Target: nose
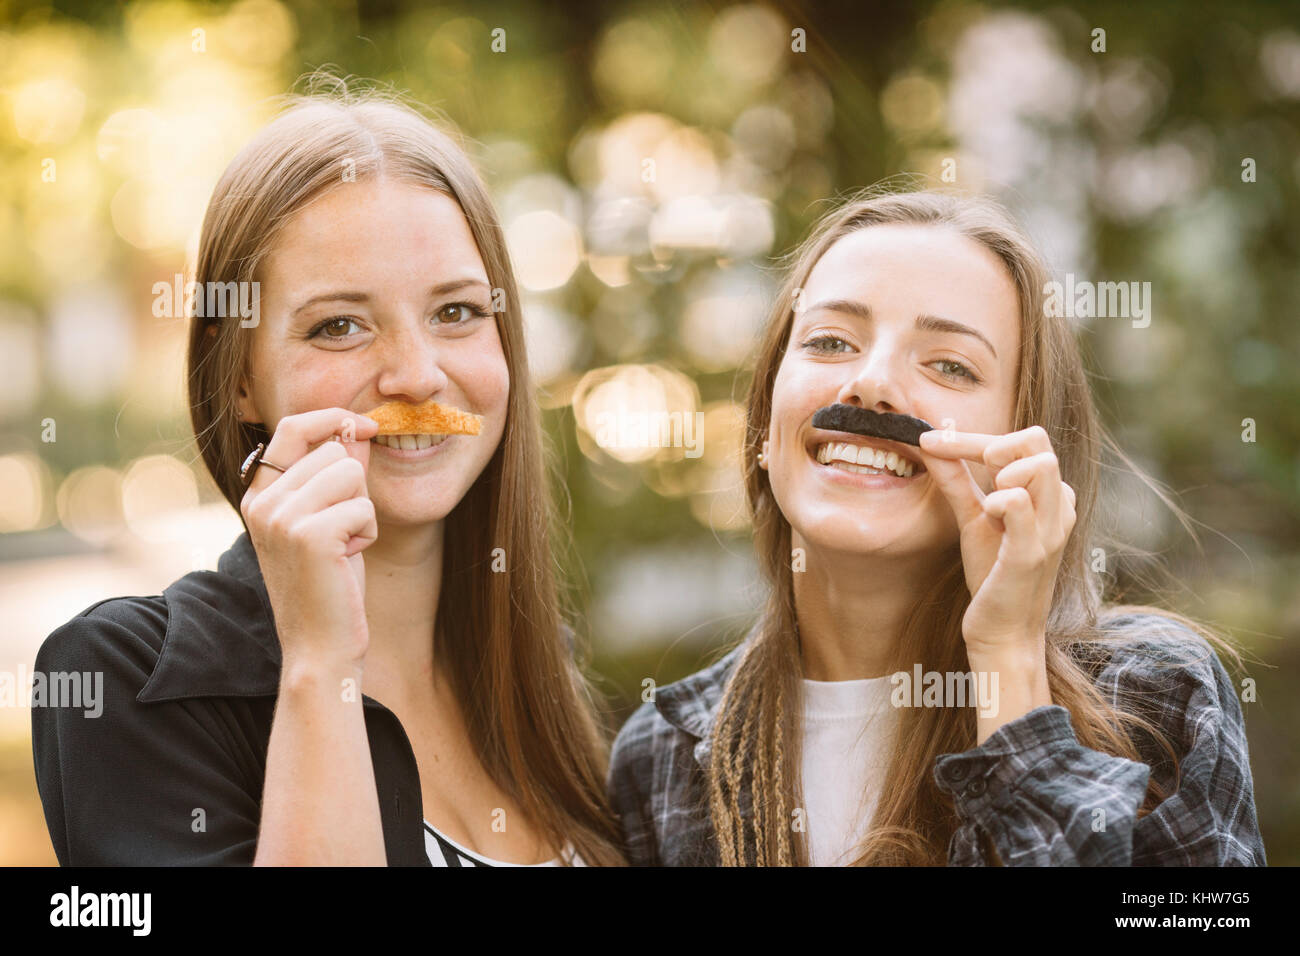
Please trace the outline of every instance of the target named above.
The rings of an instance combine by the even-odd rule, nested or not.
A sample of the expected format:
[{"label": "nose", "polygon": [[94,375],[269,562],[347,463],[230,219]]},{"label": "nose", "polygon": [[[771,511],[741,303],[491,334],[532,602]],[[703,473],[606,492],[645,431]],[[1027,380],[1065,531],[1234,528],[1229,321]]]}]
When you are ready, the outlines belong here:
[{"label": "nose", "polygon": [[877,339],[870,348],[863,352],[859,360],[852,368],[851,374],[838,391],[836,402],[870,409],[874,411],[899,413],[906,405],[898,385],[896,371],[898,360],[884,339]]},{"label": "nose", "polygon": [[422,320],[413,320],[381,339],[380,358],[382,365],[378,382],[378,389],[385,399],[419,404],[437,395],[447,386],[448,378],[441,364],[441,345]]}]

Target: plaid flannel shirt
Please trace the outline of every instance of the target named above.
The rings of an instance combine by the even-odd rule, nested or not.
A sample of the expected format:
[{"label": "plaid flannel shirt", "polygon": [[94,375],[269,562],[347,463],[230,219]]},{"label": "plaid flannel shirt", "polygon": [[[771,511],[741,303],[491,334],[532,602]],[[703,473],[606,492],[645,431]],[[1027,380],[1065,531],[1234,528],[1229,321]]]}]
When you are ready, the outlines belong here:
[{"label": "plaid flannel shirt", "polygon": [[[1167,617],[1145,614],[1115,618],[1108,626],[1139,624],[1140,637],[1117,645],[1100,667],[1095,683],[1113,706],[1122,692],[1135,695],[1180,755],[1180,776],[1176,788],[1167,754],[1142,734],[1137,741],[1144,762],[1134,762],[1081,746],[1064,706],[1042,706],[1003,725],[982,744],[965,752],[940,755],[932,768],[938,787],[952,797],[959,822],[948,848],[948,866],[990,866],[982,836],[989,838],[1004,866],[1266,865],[1265,851],[1258,827],[1243,715],[1234,686],[1215,652],[1203,638]],[[718,865],[717,851],[709,815],[705,773],[711,749],[710,730],[727,678],[754,630],[743,643],[707,669],[660,689],[627,720],[613,746],[608,784],[610,801],[622,824],[628,859],[635,865]],[[1137,818],[1152,773],[1170,795],[1150,814]]]}]

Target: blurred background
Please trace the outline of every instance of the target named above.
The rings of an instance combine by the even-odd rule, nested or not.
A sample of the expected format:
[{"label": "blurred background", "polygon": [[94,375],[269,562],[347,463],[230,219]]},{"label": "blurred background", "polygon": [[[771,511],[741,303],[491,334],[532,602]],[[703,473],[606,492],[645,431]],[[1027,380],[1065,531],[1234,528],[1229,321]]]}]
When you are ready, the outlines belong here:
[{"label": "blurred background", "polygon": [[[994,194],[1012,207],[1062,278],[1152,283],[1151,325],[1111,318],[1077,320],[1101,412],[1123,448],[1200,522],[1201,547],[1138,481],[1112,472],[1102,509],[1117,534],[1168,562],[1173,584],[1156,588],[1125,560],[1107,572],[1132,600],[1155,600],[1216,625],[1248,649],[1258,699],[1245,705],[1261,824],[1270,864],[1300,864],[1300,711],[1295,674],[1300,661],[1300,327],[1300,12],[1285,4],[1181,4],[775,3],[613,3],[511,4],[245,0],[237,3],[0,4],[0,674],[20,685],[44,636],[94,602],[125,594],[155,594],[187,571],[210,567],[243,529],[198,462],[183,398],[185,319],[154,315],[154,285],[188,272],[208,194],[225,165],[303,73],[322,65],[391,84],[441,111],[466,133],[498,203],[521,282],[531,351],[573,538],[571,593],[616,725],[638,703],[644,677],[663,684],[695,670],[745,630],[762,598],[751,553],[737,458],[748,362],[785,254],[835,196],[897,175]],[[0,865],[55,863],[32,775],[27,688],[0,700]],[[703,450],[614,446],[598,434],[603,412],[703,414]]]}]

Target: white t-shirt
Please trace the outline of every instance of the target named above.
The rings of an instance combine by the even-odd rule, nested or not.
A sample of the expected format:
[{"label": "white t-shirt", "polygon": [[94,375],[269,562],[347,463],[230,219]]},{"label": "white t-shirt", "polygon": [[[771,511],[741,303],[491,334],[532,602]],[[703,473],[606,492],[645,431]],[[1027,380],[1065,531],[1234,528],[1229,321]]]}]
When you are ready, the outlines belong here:
[{"label": "white t-shirt", "polygon": [[818,866],[847,865],[854,861],[853,850],[865,836],[875,810],[898,713],[889,701],[893,687],[888,676],[878,678],[830,682],[803,680],[804,707],[803,724],[802,786],[811,865]]},{"label": "white t-shirt", "polygon": [[[452,840],[425,820],[424,828],[426,851],[433,867],[501,867],[524,866],[557,867],[562,865],[560,857],[538,864],[521,864],[498,860],[482,856]],[[586,866],[581,857],[575,855],[573,866]]]}]

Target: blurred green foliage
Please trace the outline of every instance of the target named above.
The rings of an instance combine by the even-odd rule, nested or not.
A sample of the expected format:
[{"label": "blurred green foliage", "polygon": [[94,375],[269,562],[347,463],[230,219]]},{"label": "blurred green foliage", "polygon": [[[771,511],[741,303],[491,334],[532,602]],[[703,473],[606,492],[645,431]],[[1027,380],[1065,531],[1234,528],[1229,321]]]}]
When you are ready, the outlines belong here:
[{"label": "blurred green foliage", "polygon": [[[767,212],[771,241],[742,255],[684,245],[622,249],[630,281],[612,287],[588,267],[533,300],[574,319],[578,343],[546,385],[544,404],[575,548],[565,562],[578,611],[591,614],[593,666],[611,697],[611,727],[637,704],[644,677],[663,684],[696,669],[746,626],[746,615],[725,609],[700,620],[688,641],[671,632],[625,644],[600,631],[618,619],[597,608],[624,559],[646,548],[745,555],[745,528],[701,520],[701,484],[670,494],[654,475],[666,465],[616,462],[581,447],[569,396],[584,371],[624,363],[656,363],[685,373],[699,389],[701,405],[744,401],[745,363],[711,363],[684,343],[682,317],[710,276],[748,269],[745,281],[774,282],[777,257],[800,239],[831,198],[904,172],[938,185],[946,158],[956,159],[957,185],[996,193],[1021,215],[1061,271],[1153,283],[1156,313],[1149,329],[1098,319],[1080,329],[1104,417],[1123,445],[1211,529],[1198,550],[1176,524],[1148,513],[1116,522],[1167,558],[1181,588],[1155,594],[1117,570],[1132,599],[1159,599],[1232,632],[1257,658],[1258,702],[1246,705],[1261,820],[1271,864],[1300,863],[1300,707],[1293,689],[1300,658],[1300,393],[1297,304],[1300,299],[1300,33],[1286,4],[1153,5],[1111,2],[1078,6],[944,2],[851,4],[433,4],[249,0],[238,4],[64,3],[5,8],[0,47],[9,112],[2,127],[0,288],[9,322],[43,325],[71,266],[65,236],[84,240],[98,262],[89,277],[118,284],[140,329],[151,283],[183,267],[183,244],[129,242],[119,202],[126,174],[104,165],[104,122],[121,110],[230,100],[253,129],[271,108],[265,99],[321,64],[390,84],[442,112],[467,134],[492,189],[503,197],[531,176],[568,187],[579,231],[611,193],[602,185],[598,145],[621,120],[651,113],[708,145],[715,175],[709,190],[756,198]],[[39,450],[56,478],[86,463],[122,464],[161,440],[183,440],[187,423],[182,406],[151,416],[124,404],[125,386],[87,404],[49,375],[44,343],[36,385],[1,408],[0,453],[31,446],[39,419],[51,415],[84,439]],[[212,70],[181,83],[192,30],[204,28]],[[85,181],[60,197],[38,185],[43,158]],[[67,89],[28,86],[61,77],[84,98],[67,133],[55,121],[71,108]],[[641,191],[652,212],[667,205],[663,190]],[[218,170],[239,145],[219,142]],[[1243,419],[1255,421],[1256,441],[1242,442]],[[627,315],[649,317],[646,327],[618,324]],[[1095,28],[1105,29],[1106,52],[1095,51]],[[504,29],[505,51],[492,52],[495,30]],[[1254,160],[1254,182],[1243,181],[1243,160]]]}]

